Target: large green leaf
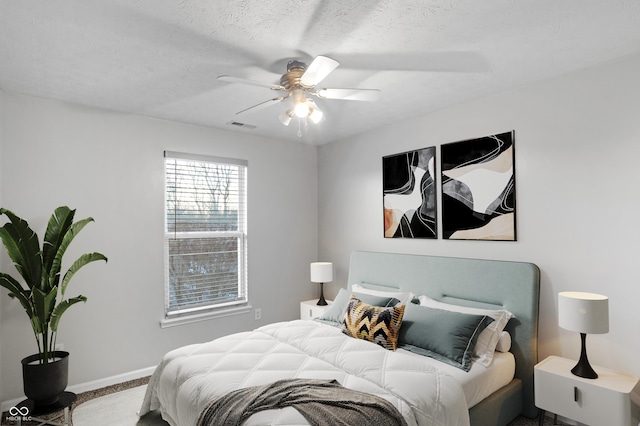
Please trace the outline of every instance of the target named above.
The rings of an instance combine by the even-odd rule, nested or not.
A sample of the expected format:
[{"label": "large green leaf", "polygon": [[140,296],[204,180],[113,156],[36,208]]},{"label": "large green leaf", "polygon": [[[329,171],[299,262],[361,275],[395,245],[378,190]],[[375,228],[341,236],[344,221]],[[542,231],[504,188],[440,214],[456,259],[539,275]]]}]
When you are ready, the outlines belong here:
[{"label": "large green leaf", "polygon": [[63,257],[68,247],[79,232],[89,223],[94,221],[93,218],[89,217],[72,224],[70,228],[67,229],[57,250],[50,269],[50,274],[49,278],[51,286],[57,286],[59,282],[62,262]]},{"label": "large green leaf", "polygon": [[62,206],[57,208],[51,216],[46,230],[43,245],[43,252],[42,256],[44,269],[47,273],[49,281],[47,285],[51,287],[58,285],[60,270],[60,262],[54,262],[60,247],[68,231],[72,227],[75,211],[66,206]]},{"label": "large green leaf", "polygon": [[28,316],[31,317],[33,312],[30,299],[30,290],[25,290],[19,282],[9,275],[0,272],[0,285],[8,290],[9,290],[9,295],[10,297],[18,299],[21,304],[25,310]]},{"label": "large green leaf", "polygon": [[50,327],[52,332],[57,332],[58,327],[62,314],[71,306],[77,303],[82,302],[86,302],[87,298],[85,296],[79,295],[79,296],[65,300],[59,303],[55,308],[51,316]]},{"label": "large green leaf", "polygon": [[0,209],[0,215],[4,214],[11,220],[0,229],[0,236],[9,256],[20,274],[24,279],[28,287],[31,288],[39,286],[41,282],[42,272],[42,260],[38,237],[36,233],[31,229],[26,221],[20,218],[10,211],[6,209]]},{"label": "large green leaf", "polygon": [[32,296],[34,315],[37,319],[37,321],[41,326],[40,332],[45,333],[48,328],[49,321],[54,308],[55,308],[58,288],[53,288],[47,293],[42,292],[39,288],[34,288],[32,291]]},{"label": "large green leaf", "polygon": [[39,341],[43,338],[38,336],[38,335],[43,333],[43,325],[39,322],[39,318],[35,315],[31,315],[31,325],[36,337]]},{"label": "large green leaf", "polygon": [[107,257],[100,253],[95,252],[93,253],[84,254],[77,259],[71,266],[66,273],[62,281],[61,288],[61,295],[64,296],[68,283],[78,270],[87,264],[96,261],[103,260],[106,262],[108,261]]}]

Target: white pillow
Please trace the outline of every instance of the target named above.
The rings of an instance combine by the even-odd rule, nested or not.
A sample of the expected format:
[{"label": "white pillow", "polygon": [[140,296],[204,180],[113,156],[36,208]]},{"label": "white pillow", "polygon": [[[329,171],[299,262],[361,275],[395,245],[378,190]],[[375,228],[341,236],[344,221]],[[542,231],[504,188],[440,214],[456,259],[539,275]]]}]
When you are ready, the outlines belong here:
[{"label": "white pillow", "polygon": [[478,315],[487,315],[495,320],[484,329],[478,337],[474,351],[474,360],[483,366],[488,367],[492,360],[502,332],[510,319],[515,317],[512,313],[506,310],[495,310],[467,307],[440,302],[432,299],[423,295],[419,297],[420,305],[457,312]]},{"label": "white pillow", "polygon": [[506,331],[502,331],[497,345],[496,346],[496,351],[501,352],[509,352],[511,347],[512,340],[510,334]]},{"label": "white pillow", "polygon": [[374,290],[364,287],[359,284],[351,284],[351,291],[354,292],[366,294],[383,297],[397,298],[400,302],[400,304],[406,304],[411,302],[416,296],[411,292],[391,291]]}]

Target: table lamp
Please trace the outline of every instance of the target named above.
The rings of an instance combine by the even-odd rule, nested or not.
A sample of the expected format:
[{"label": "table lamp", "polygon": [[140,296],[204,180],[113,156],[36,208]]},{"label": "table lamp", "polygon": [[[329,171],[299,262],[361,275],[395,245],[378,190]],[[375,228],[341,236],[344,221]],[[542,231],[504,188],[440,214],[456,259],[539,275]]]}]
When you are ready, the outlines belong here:
[{"label": "table lamp", "polygon": [[586,334],[601,334],[609,332],[608,309],[608,297],[598,294],[582,292],[560,292],[558,295],[558,306],[559,326],[565,329],[572,331],[579,332],[581,336],[581,352],[580,359],[576,365],[571,371],[574,375],[585,378],[592,379],[596,379],[598,376],[589,363],[586,351]]},{"label": "table lamp", "polygon": [[320,283],[320,298],[316,305],[324,306],[328,304],[326,301],[323,294],[323,284],[327,282],[331,282],[333,279],[333,266],[331,262],[315,262],[310,264],[310,276],[311,282]]}]

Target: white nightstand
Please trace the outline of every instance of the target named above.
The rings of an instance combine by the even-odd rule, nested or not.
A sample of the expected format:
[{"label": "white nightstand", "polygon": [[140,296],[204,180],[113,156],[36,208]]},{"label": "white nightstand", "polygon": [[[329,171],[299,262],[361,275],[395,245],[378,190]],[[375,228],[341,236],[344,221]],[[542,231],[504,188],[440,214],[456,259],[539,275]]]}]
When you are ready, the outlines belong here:
[{"label": "white nightstand", "polygon": [[637,426],[640,421],[640,378],[599,367],[593,366],[599,377],[595,379],[586,379],[573,375],[570,370],[575,366],[576,361],[555,356],[551,356],[536,365],[534,369],[535,397],[535,405],[543,411],[540,416],[541,424],[545,410],[588,425],[619,426]]},{"label": "white nightstand", "polygon": [[300,302],[300,319],[312,319],[320,316],[325,313],[328,308],[332,305],[333,301],[327,299],[327,305],[323,306],[317,305],[318,299],[309,300]]}]

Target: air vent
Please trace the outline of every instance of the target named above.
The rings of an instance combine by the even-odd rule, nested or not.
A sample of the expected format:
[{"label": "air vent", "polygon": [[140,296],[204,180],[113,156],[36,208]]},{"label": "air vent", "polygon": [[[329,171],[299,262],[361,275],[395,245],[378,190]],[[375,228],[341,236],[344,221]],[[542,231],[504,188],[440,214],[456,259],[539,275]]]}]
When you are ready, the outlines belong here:
[{"label": "air vent", "polygon": [[254,125],[248,124],[235,121],[231,121],[226,124],[228,124],[234,126],[240,127],[248,129],[254,129],[257,127]]}]

